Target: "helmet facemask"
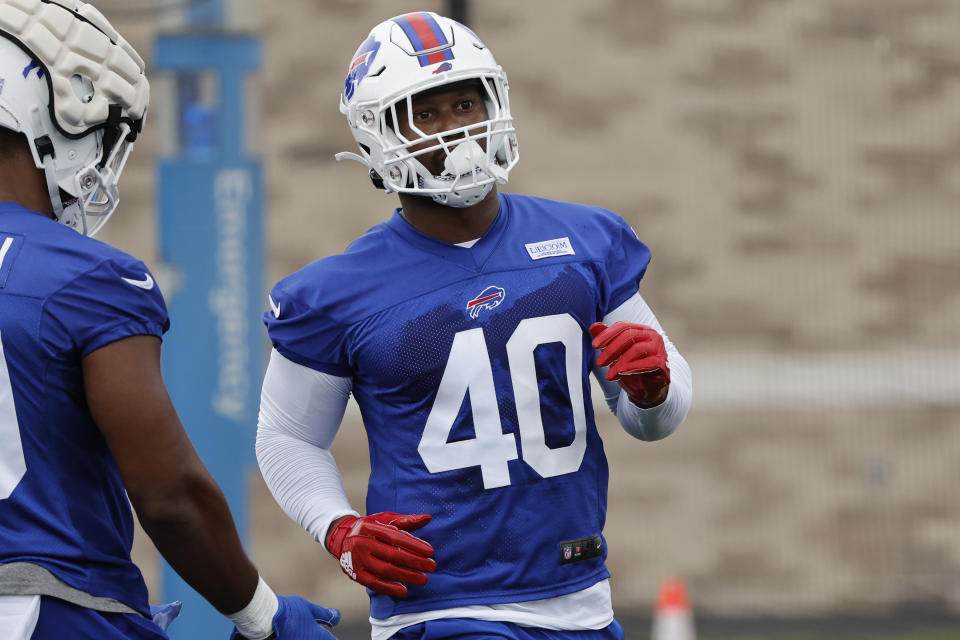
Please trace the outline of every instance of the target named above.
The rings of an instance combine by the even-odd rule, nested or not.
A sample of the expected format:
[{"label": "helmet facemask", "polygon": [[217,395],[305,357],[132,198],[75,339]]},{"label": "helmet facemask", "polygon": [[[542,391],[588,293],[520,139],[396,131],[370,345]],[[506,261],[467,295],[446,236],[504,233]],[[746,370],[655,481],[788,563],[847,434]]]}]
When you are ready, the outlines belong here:
[{"label": "helmet facemask", "polygon": [[[413,119],[415,101],[422,93],[408,94],[388,106],[381,115],[382,135],[389,145],[383,148],[385,177],[384,182],[391,190],[400,191],[415,188],[418,195],[428,196],[438,203],[455,207],[471,206],[484,198],[496,183],[503,184],[507,183],[511,152],[508,145],[513,131],[511,120],[504,117],[500,99],[496,92],[496,85],[492,77],[459,82],[470,82],[479,88],[487,115],[484,121],[433,134],[429,134],[418,128]],[[430,170],[421,159],[441,151],[445,157],[442,171],[438,174]],[[404,117],[408,135],[404,135],[398,125]],[[457,84],[448,82],[434,87],[441,89]]]},{"label": "helmet facemask", "polygon": [[[68,195],[78,194],[65,204],[61,203],[61,214],[56,216],[60,222],[86,235],[93,236],[103,227],[115,211],[119,201],[118,181],[133,148],[133,142],[128,139],[130,126],[122,122],[118,127],[117,140],[110,149],[105,160],[79,169],[73,176],[73,190],[64,190]],[[52,198],[56,215],[57,201]]]}]

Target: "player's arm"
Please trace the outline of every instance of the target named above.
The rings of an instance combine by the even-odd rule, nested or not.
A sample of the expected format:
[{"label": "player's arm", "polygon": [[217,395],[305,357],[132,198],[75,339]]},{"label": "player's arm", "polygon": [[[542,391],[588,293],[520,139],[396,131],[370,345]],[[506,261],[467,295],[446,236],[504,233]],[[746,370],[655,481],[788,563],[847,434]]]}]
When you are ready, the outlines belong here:
[{"label": "player's arm", "polygon": [[672,433],[684,421],[692,402],[692,377],[689,365],[669,339],[651,309],[639,294],[635,295],[605,316],[602,322],[590,327],[593,344],[597,350],[594,373],[602,388],[608,405],[626,431],[637,438],[650,441],[661,439]]},{"label": "player's arm", "polygon": [[285,633],[285,627],[303,619],[319,619],[335,625],[340,615],[296,597],[277,598],[261,578],[244,551],[224,495],[199,458],[180,423],[161,376],[161,342],[156,336],[140,335],[117,340],[89,353],[83,360],[83,375],[90,411],[108,445],[141,524],[163,556],[184,580],[221,612],[231,618],[248,638],[265,638],[275,630],[279,638],[333,638],[315,624]]},{"label": "player's arm", "polygon": [[379,513],[361,517],[349,504],[338,468],[330,450],[342,420],[351,390],[351,378],[329,375],[294,362],[273,350],[262,387],[256,450],[261,472],[274,497],[286,513],[308,531],[338,559],[344,573],[354,580],[378,592],[396,597],[406,597],[406,584],[423,585],[427,580],[425,573],[434,571],[433,548],[426,542],[408,533],[428,523],[431,516],[424,514],[408,515],[389,513]]}]

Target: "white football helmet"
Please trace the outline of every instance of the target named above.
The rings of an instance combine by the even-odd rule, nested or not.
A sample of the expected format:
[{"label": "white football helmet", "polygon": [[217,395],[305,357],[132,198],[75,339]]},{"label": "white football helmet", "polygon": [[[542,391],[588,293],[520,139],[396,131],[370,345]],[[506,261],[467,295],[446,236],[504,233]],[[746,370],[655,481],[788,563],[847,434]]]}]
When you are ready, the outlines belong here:
[{"label": "white football helmet", "polygon": [[[507,76],[487,47],[470,29],[455,21],[430,12],[416,12],[395,17],[376,26],[359,48],[350,64],[339,106],[362,153],[338,153],[337,160],[354,159],[367,166],[375,185],[388,191],[428,196],[438,203],[454,207],[468,207],[483,199],[497,183],[504,184],[519,158],[518,145],[509,105]],[[488,121],[428,136],[418,129],[412,122],[412,100],[414,95],[429,89],[466,80],[478,80],[484,92]],[[444,174],[434,176],[417,157],[441,150],[447,153]],[[398,104],[406,104],[407,125],[420,136],[409,140],[399,132]],[[429,142],[425,148],[411,151],[413,147]]]},{"label": "white football helmet", "polygon": [[86,235],[94,235],[112,214],[119,200],[117,184],[137,134],[141,131],[149,100],[149,88],[142,59],[94,6],[78,0],[0,0],[0,126],[25,135],[37,167],[44,170],[56,220]]}]

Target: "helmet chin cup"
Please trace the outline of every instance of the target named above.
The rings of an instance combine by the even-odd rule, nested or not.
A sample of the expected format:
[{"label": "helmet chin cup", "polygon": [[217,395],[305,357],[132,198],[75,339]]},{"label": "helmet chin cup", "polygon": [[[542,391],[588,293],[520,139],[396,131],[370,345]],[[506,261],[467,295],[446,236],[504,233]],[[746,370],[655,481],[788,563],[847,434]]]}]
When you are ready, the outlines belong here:
[{"label": "helmet chin cup", "polygon": [[462,188],[451,187],[449,191],[443,189],[443,183],[439,178],[421,178],[422,186],[427,189],[431,188],[437,190],[429,196],[435,203],[455,208],[466,208],[478,204],[492,191],[494,182],[488,181],[477,186]]},{"label": "helmet chin cup", "polygon": [[475,140],[469,140],[456,146],[453,151],[448,153],[444,162],[445,174],[456,177],[471,174],[478,170],[482,171],[486,169],[489,163],[485,152]]},{"label": "helmet chin cup", "polygon": [[[448,153],[444,163],[445,172],[439,176],[433,175],[424,176],[420,171],[421,178],[420,187],[434,192],[430,196],[437,204],[458,208],[464,208],[475,205],[484,199],[491,191],[495,182],[506,183],[506,173],[496,163],[489,160],[487,154],[475,140],[468,140],[458,145]],[[422,165],[418,160],[412,161]]]}]

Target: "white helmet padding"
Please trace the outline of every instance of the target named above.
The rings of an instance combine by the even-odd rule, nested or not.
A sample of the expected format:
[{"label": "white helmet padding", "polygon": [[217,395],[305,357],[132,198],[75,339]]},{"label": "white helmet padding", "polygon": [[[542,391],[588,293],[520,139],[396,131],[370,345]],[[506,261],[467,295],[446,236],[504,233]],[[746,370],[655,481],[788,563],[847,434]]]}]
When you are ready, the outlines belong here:
[{"label": "white helmet padding", "polygon": [[[117,183],[136,137],[142,127],[149,100],[149,85],[144,74],[144,62],[95,7],[77,0],[0,0],[0,126],[25,134],[37,167],[44,170],[56,219],[87,235],[93,235],[103,226],[118,204]],[[61,190],[70,197],[66,203],[61,198]]]},{"label": "white helmet padding", "polygon": [[[506,183],[509,173],[519,159],[518,145],[509,104],[507,76],[483,42],[468,28],[457,22],[430,12],[418,12],[395,17],[376,26],[358,49],[350,65],[340,105],[361,153],[339,153],[337,159],[354,159],[367,166],[374,183],[387,191],[427,196],[441,204],[456,207],[470,206],[482,200],[496,183]],[[483,94],[488,119],[484,122],[432,135],[426,134],[414,127],[412,101],[416,95],[427,90],[463,81],[477,81]],[[418,158],[441,149],[447,153],[444,173],[438,176],[430,173]],[[401,113],[407,113],[407,125],[418,137],[410,139],[401,134],[398,123]],[[422,144],[424,148],[410,151]]]}]

